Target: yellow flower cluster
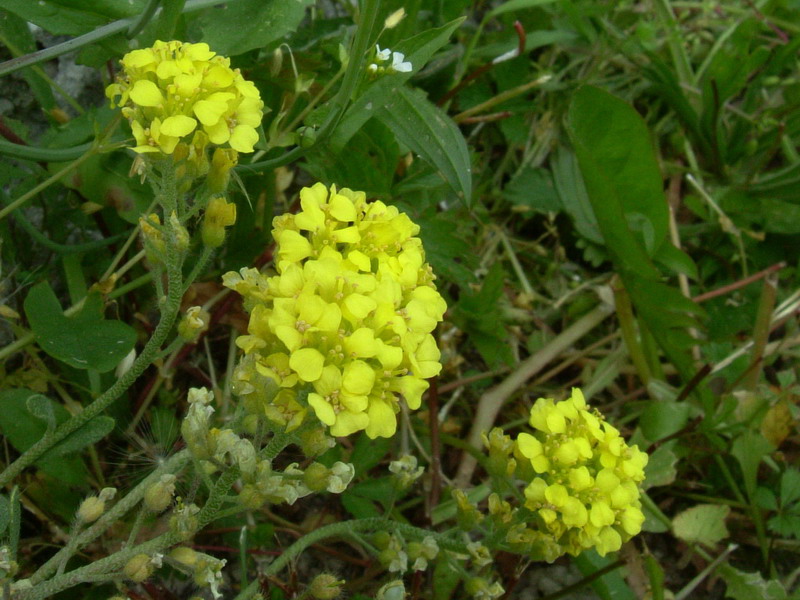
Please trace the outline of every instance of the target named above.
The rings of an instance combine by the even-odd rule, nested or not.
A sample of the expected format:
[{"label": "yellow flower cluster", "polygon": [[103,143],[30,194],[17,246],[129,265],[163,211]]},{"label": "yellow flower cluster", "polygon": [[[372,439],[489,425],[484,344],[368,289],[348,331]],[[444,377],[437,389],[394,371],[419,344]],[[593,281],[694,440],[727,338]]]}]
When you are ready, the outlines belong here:
[{"label": "yellow flower cluster", "polygon": [[172,154],[179,142],[183,141],[192,147],[204,149],[208,143],[219,145],[227,144],[236,151],[249,153],[258,139],[257,127],[261,124],[263,103],[255,84],[244,79],[238,69],[230,69],[230,59],[215,54],[205,43],[194,44],[177,41],[158,41],[150,48],[133,50],[122,58],[123,72],[116,82],[107,87],[105,95],[113,101],[118,96],[123,115],[129,119],[136,142],[135,152]]},{"label": "yellow flower cluster", "polygon": [[[273,235],[277,245],[276,276],[267,278],[251,268],[225,275],[224,284],[245,296],[245,307],[251,312],[247,334],[236,341],[247,355],[242,363],[246,372],[237,373],[240,389],[242,380],[255,379],[255,374],[269,378],[282,388],[307,388],[309,405],[334,436],[344,436],[364,429],[369,437],[390,437],[395,433],[399,394],[413,410],[419,407],[428,379],[440,372],[440,352],[431,333],[446,311],[446,303],[436,289],[430,266],[426,263],[417,225],[396,209],[379,201],[368,203],[364,193],[317,184],[300,192],[301,212],[275,217]],[[282,410],[300,415],[298,403],[282,398]]]},{"label": "yellow flower cluster", "polygon": [[640,532],[644,519],[639,498],[639,484],[643,481],[648,455],[634,446],[628,447],[617,429],[606,422],[598,412],[589,410],[580,389],[574,389],[571,398],[560,402],[541,398],[531,409],[529,424],[536,430],[534,434],[520,433],[516,441],[516,457],[529,461],[536,475],[525,490],[526,506],[540,518],[540,528],[549,533],[564,552],[576,555],[584,549],[595,548],[600,555],[618,550],[623,542]]}]

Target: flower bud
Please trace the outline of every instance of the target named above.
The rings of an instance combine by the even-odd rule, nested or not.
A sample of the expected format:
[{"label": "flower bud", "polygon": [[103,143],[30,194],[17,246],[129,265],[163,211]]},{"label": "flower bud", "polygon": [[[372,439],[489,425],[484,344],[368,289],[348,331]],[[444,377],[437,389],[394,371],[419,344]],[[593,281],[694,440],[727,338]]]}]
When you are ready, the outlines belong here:
[{"label": "flower bud", "polygon": [[300,432],[300,446],[303,453],[308,457],[313,457],[321,455],[335,445],[335,440],[326,434],[326,428],[322,427],[312,429]]},{"label": "flower bud", "polygon": [[334,600],[340,597],[344,581],[338,579],[332,574],[323,573],[315,577],[309,586],[308,591],[312,598],[319,600]]},{"label": "flower bud", "polygon": [[177,250],[182,253],[189,249],[190,242],[190,237],[188,232],[184,225],[180,221],[175,211],[173,211],[170,216],[169,223],[173,233]]},{"label": "flower bud", "polygon": [[85,499],[81,504],[77,512],[77,517],[80,522],[85,523],[90,523],[98,519],[104,513],[106,502],[112,499],[116,494],[116,488],[105,488],[96,496],[92,496]]},{"label": "flower bud", "polygon": [[318,462],[314,462],[306,468],[303,478],[303,482],[312,492],[319,492],[327,488],[329,470],[326,466]]},{"label": "flower bud", "polygon": [[238,152],[232,148],[222,148],[218,147],[214,151],[211,162],[211,166],[207,178],[207,186],[212,194],[221,194],[227,191],[230,179],[231,170],[238,162]]},{"label": "flower bud", "polygon": [[177,506],[175,509],[173,515],[169,520],[169,524],[170,530],[178,536],[181,540],[186,540],[193,536],[199,527],[199,522],[196,515],[201,511],[195,504],[185,505],[179,497]]},{"label": "flower bud", "polygon": [[496,582],[489,584],[489,582],[482,578],[478,577],[473,577],[468,580],[465,585],[465,590],[477,600],[493,600],[500,597],[504,594],[504,590],[500,584]]},{"label": "flower bud", "polygon": [[217,196],[212,199],[206,207],[201,232],[204,245],[210,248],[217,248],[223,244],[225,237],[225,227],[232,226],[236,221],[236,204],[227,202],[225,198],[221,196]]},{"label": "flower bud", "polygon": [[139,224],[147,260],[151,265],[163,265],[166,254],[166,247],[161,230],[161,222],[159,217],[156,213],[152,213],[146,217],[139,217]]},{"label": "flower bud", "polygon": [[390,462],[389,471],[395,475],[395,483],[399,489],[403,490],[411,486],[424,472],[424,467],[418,467],[416,457],[412,455],[403,455],[400,459]]},{"label": "flower bud", "polygon": [[259,491],[257,487],[251,484],[245,484],[242,488],[238,495],[238,500],[242,505],[244,507],[251,510],[259,509],[266,501],[266,496]]},{"label": "flower bud", "polygon": [[199,306],[193,306],[188,308],[184,316],[179,323],[177,327],[178,334],[187,342],[195,342],[203,332],[207,331],[210,320],[210,314]]},{"label": "flower bud", "polygon": [[454,489],[451,494],[456,503],[457,515],[457,521],[460,528],[466,531],[470,531],[484,519],[483,515],[467,497],[463,490],[459,489]]},{"label": "flower bud", "polygon": [[142,553],[134,556],[124,565],[123,572],[127,578],[137,583],[141,583],[151,576],[154,570],[154,565],[151,557],[146,554]]},{"label": "flower bud", "polygon": [[159,513],[165,510],[170,504],[175,491],[175,483],[176,477],[172,474],[163,474],[159,481],[152,485],[145,491],[144,498],[144,504],[147,509],[155,513]]}]

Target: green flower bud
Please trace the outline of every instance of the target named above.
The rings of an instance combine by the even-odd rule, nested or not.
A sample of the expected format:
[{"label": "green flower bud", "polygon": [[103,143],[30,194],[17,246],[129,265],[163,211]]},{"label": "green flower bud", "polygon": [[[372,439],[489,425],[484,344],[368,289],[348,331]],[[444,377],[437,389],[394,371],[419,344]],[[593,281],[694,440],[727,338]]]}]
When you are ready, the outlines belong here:
[{"label": "green flower bud", "polygon": [[116,488],[104,488],[98,496],[92,496],[84,500],[81,504],[77,512],[77,517],[80,522],[85,523],[90,523],[98,519],[105,511],[106,502],[112,499],[116,494]]},{"label": "green flower bud", "polygon": [[322,427],[317,427],[300,433],[300,446],[303,453],[308,457],[313,457],[321,455],[335,445],[335,440],[326,434],[326,428]]},{"label": "green flower bud", "polygon": [[304,483],[312,492],[319,492],[326,489],[328,482],[329,471],[327,467],[320,463],[314,462],[306,468],[303,478]]},{"label": "green flower bud", "polygon": [[160,566],[160,559],[155,560],[146,554],[141,553],[134,556],[126,563],[123,569],[124,575],[129,579],[137,583],[141,583],[150,577],[154,571],[156,566]]},{"label": "green flower bud", "polygon": [[210,321],[210,314],[199,306],[194,306],[187,309],[186,313],[178,324],[177,329],[179,335],[187,342],[195,342],[203,332],[207,331]]},{"label": "green flower bud", "polygon": [[210,248],[216,248],[222,245],[225,238],[225,228],[233,225],[236,221],[236,204],[227,202],[224,197],[218,196],[210,201],[205,211],[201,232],[204,245]]},{"label": "green flower bud", "polygon": [[315,577],[309,586],[308,591],[312,598],[319,600],[334,600],[340,597],[344,581],[337,579],[334,575],[323,573]]},{"label": "green flower bud", "polygon": [[159,513],[165,510],[170,504],[175,491],[175,483],[176,477],[172,474],[166,474],[161,476],[160,480],[149,487],[145,492],[143,501],[146,508],[155,513]]}]

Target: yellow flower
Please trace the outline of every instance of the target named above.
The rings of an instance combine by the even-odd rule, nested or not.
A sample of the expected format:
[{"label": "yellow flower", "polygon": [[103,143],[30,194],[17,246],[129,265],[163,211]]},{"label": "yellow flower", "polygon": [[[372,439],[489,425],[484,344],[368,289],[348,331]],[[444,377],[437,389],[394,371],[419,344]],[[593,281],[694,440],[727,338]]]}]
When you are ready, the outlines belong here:
[{"label": "yellow flower", "polygon": [[622,543],[639,532],[644,519],[639,498],[638,486],[643,480],[648,457],[635,446],[628,447],[617,429],[605,422],[599,413],[590,411],[580,390],[573,388],[572,397],[558,403],[550,399],[539,399],[531,409],[529,423],[535,430],[533,434],[523,432],[517,436],[515,452],[518,458],[527,460],[536,474],[525,489],[525,507],[536,515],[539,529],[550,536],[551,544],[545,544],[547,561],[565,553],[577,554],[583,550],[594,547],[601,555],[618,550]]},{"label": "yellow flower", "polygon": [[261,124],[263,104],[255,84],[244,79],[238,69],[230,69],[230,59],[216,55],[205,43],[194,44],[177,41],[156,41],[153,47],[131,51],[122,58],[123,71],[114,83],[107,87],[105,95],[113,101],[117,98],[124,115],[129,119],[137,145],[133,148],[136,153],[151,153],[172,154],[180,141],[196,145],[209,142],[216,145],[228,144],[233,151],[250,153],[258,139],[257,127]]},{"label": "yellow flower", "polygon": [[[276,275],[268,278],[250,270],[224,275],[224,284],[242,294],[251,316],[247,334],[236,341],[247,355],[258,355],[257,366],[276,354],[288,357],[288,369],[296,378],[298,388],[305,384],[308,390],[307,402],[319,420],[330,428],[331,435],[344,436],[364,429],[370,438],[393,436],[401,395],[412,410],[419,407],[429,378],[440,372],[440,352],[431,333],[442,319],[447,306],[433,284],[434,276],[425,261],[417,226],[395,208],[379,202],[368,203],[364,193],[317,184],[300,192],[301,212],[275,217],[273,235],[276,242]],[[270,376],[281,386],[288,376]]]}]

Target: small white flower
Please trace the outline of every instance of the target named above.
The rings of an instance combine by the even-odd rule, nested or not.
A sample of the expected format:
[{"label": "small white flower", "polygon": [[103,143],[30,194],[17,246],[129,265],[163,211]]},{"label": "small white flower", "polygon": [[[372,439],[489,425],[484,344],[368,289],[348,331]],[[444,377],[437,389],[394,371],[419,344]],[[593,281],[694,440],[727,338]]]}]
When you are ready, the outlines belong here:
[{"label": "small white flower", "polygon": [[378,45],[376,45],[376,59],[381,62],[389,59],[391,54],[391,50],[387,48],[382,51]]},{"label": "small white flower", "polygon": [[374,63],[368,65],[368,70],[373,73],[377,72],[378,68],[378,65]]},{"label": "small white flower", "polygon": [[411,72],[413,67],[411,63],[407,61],[404,62],[404,54],[399,52],[392,52],[392,69],[397,72]]}]

